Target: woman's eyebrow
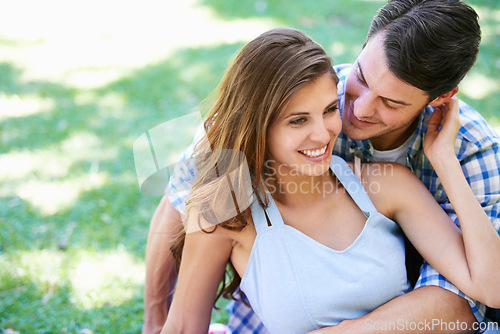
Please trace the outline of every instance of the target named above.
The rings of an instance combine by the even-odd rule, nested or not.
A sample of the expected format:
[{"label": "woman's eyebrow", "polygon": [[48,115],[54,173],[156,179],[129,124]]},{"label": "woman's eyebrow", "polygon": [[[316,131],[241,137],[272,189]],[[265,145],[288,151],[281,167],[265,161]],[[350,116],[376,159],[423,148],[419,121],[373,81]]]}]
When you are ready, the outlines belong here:
[{"label": "woman's eyebrow", "polygon": [[[284,120],[285,119],[296,116],[303,116],[311,114],[308,112],[294,112],[286,116],[284,116]],[[331,107],[339,102],[339,100],[337,97],[336,99],[326,106],[324,109],[325,110]]]},{"label": "woman's eyebrow", "polygon": [[296,116],[300,116],[309,115],[309,112],[295,112],[291,114],[284,117],[284,119],[285,119]]},{"label": "woman's eyebrow", "polygon": [[325,109],[325,110],[339,103],[339,99],[337,98],[323,109]]}]

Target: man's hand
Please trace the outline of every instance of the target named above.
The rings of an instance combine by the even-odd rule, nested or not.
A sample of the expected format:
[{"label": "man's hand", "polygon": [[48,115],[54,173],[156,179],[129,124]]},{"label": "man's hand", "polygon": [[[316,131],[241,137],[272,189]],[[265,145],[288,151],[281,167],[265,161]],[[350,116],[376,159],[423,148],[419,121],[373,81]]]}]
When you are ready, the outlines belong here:
[{"label": "man's hand", "polygon": [[460,126],[459,113],[459,104],[458,99],[454,97],[444,104],[434,109],[434,111],[429,120],[424,142],[424,153],[431,162],[439,158],[455,155],[455,143]]}]

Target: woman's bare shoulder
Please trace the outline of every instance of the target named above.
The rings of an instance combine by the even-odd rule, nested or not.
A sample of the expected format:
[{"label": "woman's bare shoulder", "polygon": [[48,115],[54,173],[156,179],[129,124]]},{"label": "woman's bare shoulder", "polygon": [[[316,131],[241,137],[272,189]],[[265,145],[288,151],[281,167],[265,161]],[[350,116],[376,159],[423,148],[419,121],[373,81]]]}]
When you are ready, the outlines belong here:
[{"label": "woman's bare shoulder", "polygon": [[409,169],[400,164],[389,162],[377,162],[362,164],[361,178],[361,182],[365,190],[373,202],[378,211],[389,217],[393,215],[395,209],[398,205],[400,199],[410,192],[414,185],[419,181]]},{"label": "woman's bare shoulder", "polygon": [[209,244],[214,243],[224,243],[229,242],[233,246],[238,243],[242,243],[247,239],[249,235],[255,235],[255,229],[253,225],[253,221],[251,215],[245,215],[245,221],[234,224],[229,222],[219,223],[209,223],[205,221],[201,222],[190,222],[189,225],[185,225],[187,234],[193,234],[199,240]]},{"label": "woman's bare shoulder", "polygon": [[372,163],[365,163],[361,165],[361,175],[363,179],[367,182],[379,182],[388,183],[399,182],[412,179],[415,179],[415,177],[411,171],[406,167],[400,164],[392,162],[376,162]]}]

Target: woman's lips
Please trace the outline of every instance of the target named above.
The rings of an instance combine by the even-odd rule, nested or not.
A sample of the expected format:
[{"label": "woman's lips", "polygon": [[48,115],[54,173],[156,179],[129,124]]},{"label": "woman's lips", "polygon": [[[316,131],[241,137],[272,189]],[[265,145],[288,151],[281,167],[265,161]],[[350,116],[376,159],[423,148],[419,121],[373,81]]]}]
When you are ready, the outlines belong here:
[{"label": "woman's lips", "polygon": [[315,149],[309,150],[300,150],[299,153],[300,153],[307,158],[312,160],[315,161],[321,161],[325,159],[329,154],[329,144],[327,144],[323,146]]}]

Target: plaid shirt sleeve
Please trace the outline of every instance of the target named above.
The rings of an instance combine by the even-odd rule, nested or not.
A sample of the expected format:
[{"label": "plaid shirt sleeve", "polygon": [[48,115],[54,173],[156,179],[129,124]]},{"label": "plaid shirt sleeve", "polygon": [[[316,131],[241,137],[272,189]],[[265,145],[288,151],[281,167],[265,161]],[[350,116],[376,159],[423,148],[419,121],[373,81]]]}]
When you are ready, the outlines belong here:
[{"label": "plaid shirt sleeve", "polygon": [[229,319],[228,326],[231,330],[233,334],[268,334],[268,331],[255,313],[252,308],[240,301],[231,300],[226,307],[229,315]]},{"label": "plaid shirt sleeve", "polygon": [[205,136],[205,132],[203,124],[197,128],[192,144],[184,151],[183,151],[173,167],[169,181],[165,190],[165,194],[171,203],[181,214],[185,214],[185,203],[194,182],[196,175],[196,158],[192,156],[196,144]]},{"label": "plaid shirt sleeve", "polygon": [[[481,116],[476,111],[461,101],[460,110],[461,126],[456,144],[456,152],[466,178],[473,192],[497,231],[500,231],[500,138]],[[415,288],[426,286],[439,286],[455,293],[468,300],[478,321],[485,321],[486,306],[467,297],[446,279],[432,268],[428,263],[424,263],[420,272],[420,276]],[[421,174],[421,178],[441,206],[454,222],[459,226],[458,218],[437,176],[427,160],[417,174]]]}]

